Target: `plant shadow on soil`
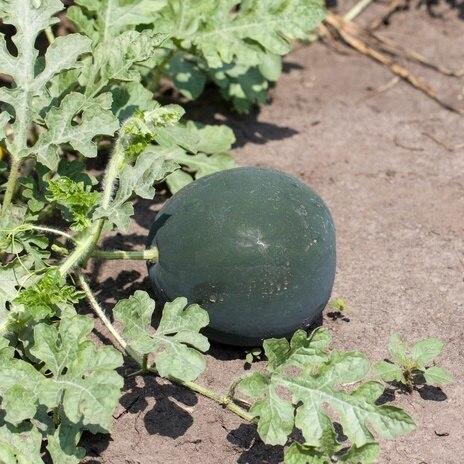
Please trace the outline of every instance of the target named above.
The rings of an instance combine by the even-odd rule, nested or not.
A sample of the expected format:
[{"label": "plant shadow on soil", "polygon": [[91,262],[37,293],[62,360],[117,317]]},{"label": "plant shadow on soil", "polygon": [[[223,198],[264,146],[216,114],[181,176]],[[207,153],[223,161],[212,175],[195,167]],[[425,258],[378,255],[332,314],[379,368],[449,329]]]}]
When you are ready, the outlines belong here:
[{"label": "plant shadow on soil", "polygon": [[381,405],[392,402],[396,400],[396,395],[409,395],[415,392],[417,392],[423,400],[430,401],[441,402],[447,400],[448,398],[445,392],[439,387],[428,385],[423,381],[414,384],[412,390],[408,390],[406,386],[397,381],[388,382],[388,387],[386,387],[382,395],[377,399],[376,404]]}]

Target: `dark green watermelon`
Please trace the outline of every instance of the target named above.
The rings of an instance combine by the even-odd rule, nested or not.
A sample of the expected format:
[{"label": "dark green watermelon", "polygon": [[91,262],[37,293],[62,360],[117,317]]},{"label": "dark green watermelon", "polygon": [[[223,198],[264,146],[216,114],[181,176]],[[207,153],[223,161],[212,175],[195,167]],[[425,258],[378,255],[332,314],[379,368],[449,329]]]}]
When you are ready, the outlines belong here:
[{"label": "dark green watermelon", "polygon": [[334,280],[336,259],[334,226],[328,209],[319,196],[304,184],[289,175],[274,170],[254,167],[243,167],[219,172],[199,179],[180,190],[165,205],[158,214],[149,234],[148,247],[155,246],[159,249],[159,262],[149,265],[150,278],[159,296],[165,301],[183,296],[207,309],[210,317],[210,324],[206,334],[212,339],[224,343],[245,346],[257,345],[265,338],[288,336],[298,328],[307,326],[320,315],[330,296]]}]

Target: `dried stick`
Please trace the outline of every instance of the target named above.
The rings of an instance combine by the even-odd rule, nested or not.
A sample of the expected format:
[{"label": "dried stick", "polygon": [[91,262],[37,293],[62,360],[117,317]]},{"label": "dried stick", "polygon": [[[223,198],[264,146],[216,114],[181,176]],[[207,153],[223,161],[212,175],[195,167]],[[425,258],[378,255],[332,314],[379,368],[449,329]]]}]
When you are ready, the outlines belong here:
[{"label": "dried stick", "polygon": [[373,48],[364,40],[359,37],[360,33],[360,28],[353,23],[339,16],[329,13],[324,21],[334,28],[345,43],[354,49],[387,67],[391,72],[405,81],[415,88],[422,92],[441,106],[446,109],[459,114],[464,114],[464,111],[442,100],[431,87],[428,83],[413,74],[407,69],[394,61],[383,53]]}]

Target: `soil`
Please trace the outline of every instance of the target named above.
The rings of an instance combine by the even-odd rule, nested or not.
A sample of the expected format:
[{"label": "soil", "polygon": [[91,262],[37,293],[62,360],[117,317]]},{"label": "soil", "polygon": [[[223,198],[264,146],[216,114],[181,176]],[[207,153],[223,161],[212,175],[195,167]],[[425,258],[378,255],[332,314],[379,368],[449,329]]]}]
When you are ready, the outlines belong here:
[{"label": "soil", "polygon": [[[387,340],[393,331],[413,340],[435,335],[447,341],[446,351],[439,362],[453,374],[455,383],[443,389],[424,388],[409,395],[396,395],[396,403],[405,408],[417,421],[417,431],[396,441],[382,442],[381,464],[458,464],[462,462],[464,430],[464,343],[463,306],[464,284],[464,148],[451,149],[464,142],[463,117],[442,108],[403,81],[377,96],[371,91],[388,83],[392,77],[387,69],[341,46],[342,54],[320,43],[298,48],[285,61],[285,73],[271,92],[272,103],[245,117],[229,113],[213,94],[208,102],[190,104],[189,113],[198,119],[224,121],[234,129],[238,139],[234,152],[238,164],[274,167],[293,174],[317,190],[331,208],[337,230],[338,262],[334,295],[347,299],[349,322],[324,315],[322,324],[331,330],[336,348],[362,350],[373,360],[385,358]],[[85,443],[88,450],[87,464],[179,464],[276,464],[282,462],[283,448],[266,446],[256,436],[255,429],[210,401],[160,379],[139,377],[126,382],[121,403],[116,412],[112,436],[86,436]],[[423,6],[396,14],[381,33],[443,65],[458,68],[464,66],[463,41],[464,32],[463,9],[441,2],[431,6],[433,15]],[[150,289],[143,262],[111,262],[88,269],[101,288],[99,297],[109,309],[115,298],[126,297],[136,289]],[[225,391],[232,380],[244,372],[244,351],[215,345],[208,356],[208,369],[199,382],[218,391]],[[150,225],[162,200],[138,202],[130,235],[106,237],[106,247],[142,248]],[[442,96],[462,107],[463,80],[444,76],[432,70],[409,65],[412,70],[427,79]],[[386,5],[374,4],[356,20],[362,25],[386,10]],[[431,139],[429,135],[449,145],[450,150]]]}]

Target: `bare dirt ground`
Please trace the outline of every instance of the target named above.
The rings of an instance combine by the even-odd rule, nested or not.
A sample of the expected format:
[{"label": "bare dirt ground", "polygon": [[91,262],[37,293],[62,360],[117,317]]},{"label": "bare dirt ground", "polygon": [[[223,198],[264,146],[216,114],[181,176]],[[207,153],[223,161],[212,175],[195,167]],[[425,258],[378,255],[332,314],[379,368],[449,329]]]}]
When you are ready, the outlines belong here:
[{"label": "bare dirt ground", "polygon": [[[371,89],[380,87],[392,79],[388,70],[353,52],[341,55],[318,43],[294,51],[286,60],[286,71],[272,92],[272,103],[246,118],[228,114],[220,104],[193,104],[190,113],[204,119],[226,120],[236,132],[238,142],[234,152],[239,164],[272,166],[295,175],[319,192],[332,210],[338,234],[338,265],[334,295],[347,298],[350,322],[334,321],[325,315],[322,323],[331,330],[337,348],[363,350],[373,361],[384,358],[389,335],[395,331],[412,340],[436,335],[448,342],[441,364],[451,371],[456,381],[442,391],[428,388],[410,395],[397,395],[396,401],[416,419],[417,431],[397,441],[384,443],[380,463],[409,464],[461,464],[464,448],[464,325],[463,316],[464,282],[464,148],[448,150],[424,134],[430,134],[452,146],[464,143],[464,118],[442,108],[403,82],[379,95],[366,99]],[[256,437],[254,429],[212,402],[156,378],[139,378],[127,381],[111,439],[100,436],[86,438],[89,455],[85,462],[96,464],[218,464],[276,464],[282,461],[282,448],[265,446]],[[438,63],[457,68],[464,66],[462,9],[441,2],[433,8],[444,17],[432,18],[423,7],[396,14],[382,33],[418,51]],[[116,297],[125,297],[137,288],[149,289],[144,263],[113,263],[89,269],[103,287],[99,296],[109,307]],[[214,345],[208,358],[208,369],[199,382],[222,392],[244,369],[243,351]],[[107,238],[106,246],[143,247],[148,228],[161,204],[140,202],[131,235]],[[461,104],[464,81],[440,75],[434,71],[412,67],[450,101]],[[357,20],[361,24],[385,10],[386,6],[374,5]]]}]

